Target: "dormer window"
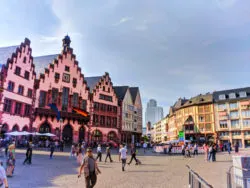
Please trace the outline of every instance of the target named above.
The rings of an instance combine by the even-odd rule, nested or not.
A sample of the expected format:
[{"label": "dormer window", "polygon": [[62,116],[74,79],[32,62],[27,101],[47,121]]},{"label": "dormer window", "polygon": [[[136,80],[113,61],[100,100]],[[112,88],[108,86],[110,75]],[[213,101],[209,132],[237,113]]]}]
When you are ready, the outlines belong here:
[{"label": "dormer window", "polygon": [[239,92],[239,94],[241,98],[246,97],[247,97],[247,95],[245,91],[241,92]]},{"label": "dormer window", "polygon": [[235,99],[236,98],[236,94],[234,93],[230,93],[229,96],[230,99]]},{"label": "dormer window", "polygon": [[226,98],[225,94],[221,94],[220,96],[219,94],[219,100],[225,100]]}]

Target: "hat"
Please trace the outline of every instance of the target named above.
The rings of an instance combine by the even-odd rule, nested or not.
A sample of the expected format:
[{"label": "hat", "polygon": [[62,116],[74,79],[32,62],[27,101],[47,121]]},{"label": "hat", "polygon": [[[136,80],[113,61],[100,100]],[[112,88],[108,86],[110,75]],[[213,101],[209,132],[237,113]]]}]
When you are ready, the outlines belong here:
[{"label": "hat", "polygon": [[87,148],[87,152],[92,152],[92,148],[88,147],[90,148]]}]

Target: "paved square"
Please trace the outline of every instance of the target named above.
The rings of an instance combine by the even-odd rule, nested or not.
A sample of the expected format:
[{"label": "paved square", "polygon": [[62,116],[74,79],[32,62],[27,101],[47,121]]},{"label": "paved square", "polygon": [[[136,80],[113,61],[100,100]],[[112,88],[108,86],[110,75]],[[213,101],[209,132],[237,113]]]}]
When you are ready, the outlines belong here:
[{"label": "paved square", "polygon": [[[137,157],[144,163],[138,167],[134,163],[129,166],[126,166],[126,171],[122,172],[121,167],[121,163],[118,162],[118,155],[113,155],[114,163],[106,163],[102,162],[98,163],[102,173],[98,177],[96,188],[138,188],[177,188],[188,187],[188,171],[185,165],[188,164],[206,180],[215,187],[218,188],[226,187],[226,172],[232,163],[231,160],[231,156],[225,153],[221,153],[217,154],[217,162],[213,163],[204,162],[204,154],[195,158],[188,159],[181,156],[168,156],[161,154],[153,154],[149,150],[145,156],[140,150],[141,155]],[[76,188],[85,187],[84,177],[77,179],[78,164],[75,159],[69,159],[69,153],[55,153],[55,158],[51,160],[49,158],[49,152],[43,151],[33,151],[33,156],[32,165],[21,165],[25,157],[25,150],[17,150],[17,158],[15,174],[12,178],[8,178],[10,187],[15,188],[26,187],[24,188],[45,187],[61,187]]]}]

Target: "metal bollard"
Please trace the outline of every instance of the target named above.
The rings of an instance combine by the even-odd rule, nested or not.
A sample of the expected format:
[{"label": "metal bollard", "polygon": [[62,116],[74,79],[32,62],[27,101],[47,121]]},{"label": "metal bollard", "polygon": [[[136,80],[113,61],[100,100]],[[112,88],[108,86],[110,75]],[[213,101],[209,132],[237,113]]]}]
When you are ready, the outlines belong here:
[{"label": "metal bollard", "polygon": [[231,173],[229,172],[227,172],[227,188],[232,188],[231,175]]}]

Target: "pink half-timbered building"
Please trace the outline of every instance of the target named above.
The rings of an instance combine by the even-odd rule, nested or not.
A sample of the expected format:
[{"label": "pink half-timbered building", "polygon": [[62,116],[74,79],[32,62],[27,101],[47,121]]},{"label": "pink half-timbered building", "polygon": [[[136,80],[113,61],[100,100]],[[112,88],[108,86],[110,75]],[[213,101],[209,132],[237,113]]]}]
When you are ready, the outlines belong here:
[{"label": "pink half-timbered building", "polygon": [[29,130],[32,125],[31,123],[30,114],[32,110],[34,91],[33,93],[33,88],[36,75],[33,62],[32,51],[30,47],[30,40],[26,39],[20,46],[5,47],[0,49],[1,62],[0,62],[2,66],[1,71],[0,88],[1,86],[0,99],[0,113],[1,135],[7,131],[16,131]]}]

